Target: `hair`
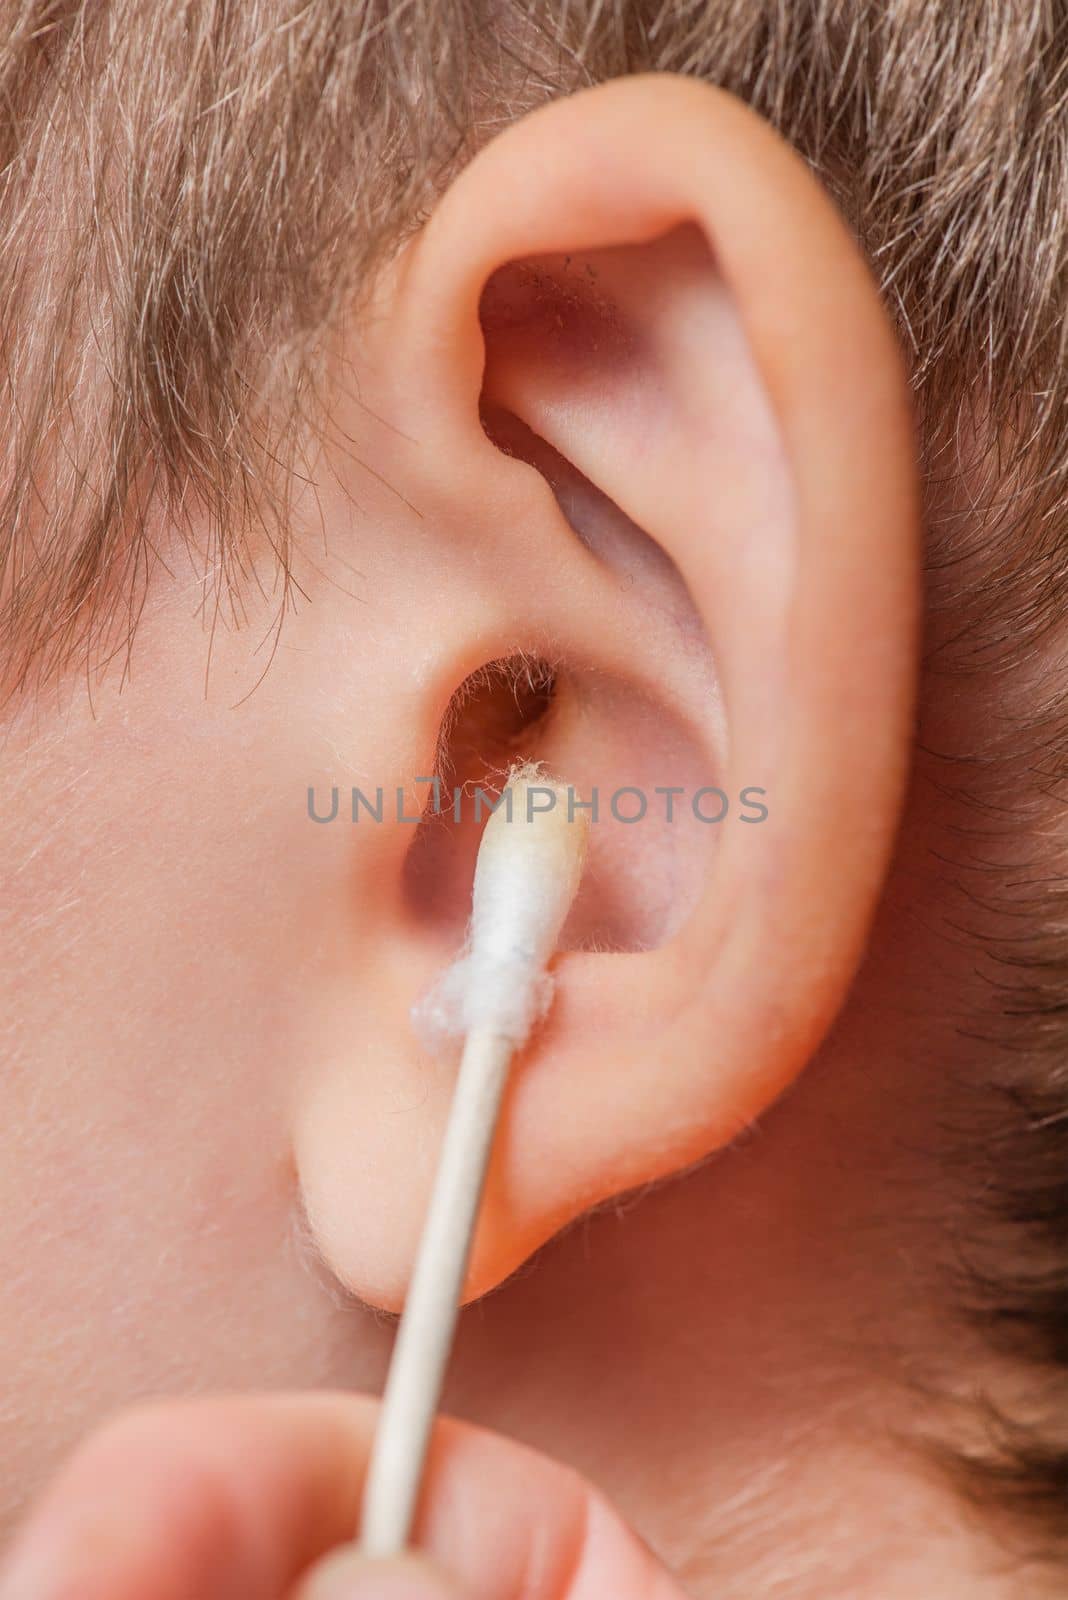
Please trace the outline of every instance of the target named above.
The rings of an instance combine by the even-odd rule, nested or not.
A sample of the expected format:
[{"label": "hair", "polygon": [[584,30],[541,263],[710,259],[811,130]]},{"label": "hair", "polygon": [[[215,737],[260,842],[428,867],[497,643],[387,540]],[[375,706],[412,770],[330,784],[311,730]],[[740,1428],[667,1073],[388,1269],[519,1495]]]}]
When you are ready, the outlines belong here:
[{"label": "hair", "polygon": [[1054,1524],[1068,1500],[1068,1440],[1054,1423],[1068,1374],[1068,883],[1052,823],[1068,771],[1064,687],[1040,671],[1068,599],[1068,213],[1068,20],[1062,7],[1025,0],[702,0],[242,0],[11,0],[0,45],[0,380],[8,423],[0,448],[0,643],[12,691],[128,646],[155,559],[152,528],[164,517],[194,536],[221,596],[248,579],[253,546],[266,538],[287,570],[286,485],[316,403],[318,367],[332,327],[372,280],[377,265],[422,222],[446,181],[501,124],[552,97],[633,71],[665,68],[724,86],[752,104],[802,153],[837,199],[863,244],[911,361],[926,487],[929,589],[940,671],[1026,681],[1011,729],[992,725],[953,757],[958,789],[973,783],[992,828],[1025,828],[1036,859],[988,881],[1003,939],[983,944],[990,1054],[1004,1089],[997,1116],[969,1127],[969,1164],[983,1175],[984,1204],[973,1209],[977,1248],[965,1299],[993,1334],[1010,1333],[1036,1385],[1026,1420],[993,1414],[969,1473]]}]

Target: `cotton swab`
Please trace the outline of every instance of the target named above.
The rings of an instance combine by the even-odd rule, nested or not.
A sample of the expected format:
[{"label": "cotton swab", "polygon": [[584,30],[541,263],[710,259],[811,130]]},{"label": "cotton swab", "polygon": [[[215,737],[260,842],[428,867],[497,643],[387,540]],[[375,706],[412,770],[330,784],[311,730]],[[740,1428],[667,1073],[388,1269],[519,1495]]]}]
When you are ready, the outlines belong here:
[{"label": "cotton swab", "polygon": [[469,1255],[510,1061],[548,1005],[552,986],[546,970],[581,879],[588,834],[588,813],[575,811],[572,791],[526,766],[513,770],[505,794],[512,798],[492,814],[483,831],[475,872],[471,921],[466,949],[421,1008],[421,1021],[441,1031],[464,1032],[465,1042],[439,1164],[391,1362],[364,1494],[360,1544],[368,1557],[396,1556],[408,1545],[422,1480],[427,1448],[453,1338]]}]

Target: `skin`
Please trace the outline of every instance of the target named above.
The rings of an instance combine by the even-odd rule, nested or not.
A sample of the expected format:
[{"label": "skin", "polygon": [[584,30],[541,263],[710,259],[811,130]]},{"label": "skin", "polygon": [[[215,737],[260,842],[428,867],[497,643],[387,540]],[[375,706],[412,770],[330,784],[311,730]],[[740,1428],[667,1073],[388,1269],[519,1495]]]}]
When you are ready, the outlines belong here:
[{"label": "skin", "polygon": [[[6,1433],[0,1494],[10,1530],[76,1442],[132,1400],[216,1390],[379,1390],[448,1104],[452,1064],[432,1059],[410,1028],[409,1007],[453,955],[464,920],[470,840],[437,826],[413,875],[414,826],[310,822],[306,788],[399,786],[417,814],[449,697],[470,671],[519,649],[554,661],[559,705],[524,748],[587,791],[627,783],[766,787],[770,817],[761,827],[604,827],[557,978],[555,1006],[514,1074],[473,1260],[463,1321],[446,1406],[506,1439],[454,1425],[443,1429],[421,1537],[443,1572],[474,1596],[693,1595],[956,1599],[1029,1593],[941,1482],[901,1443],[924,1414],[902,1375],[935,1381],[950,1349],[964,1389],[987,1368],[943,1312],[935,1275],[946,1198],[933,1134],[952,1073],[976,1069],[951,1020],[975,1000],[968,952],[945,936],[957,909],[936,865],[953,806],[918,777],[896,853],[914,719],[918,600],[917,491],[903,366],[860,254],[813,178],[765,126],[726,96],[681,80],[637,78],[561,101],[503,133],[467,168],[337,340],[322,439],[294,493],[295,573],[303,597],[267,662],[279,596],[264,552],[241,619],[215,618],[208,672],[202,584],[167,527],[131,664],[10,716],[0,777],[3,1167],[0,1171],[0,1365]],[[290,1595],[311,1563],[353,1532],[371,1422],[369,1401],[340,1393],[200,1402],[139,1413],[80,1448],[15,1548],[2,1597]],[[532,466],[528,428],[552,448],[559,500]]]}]

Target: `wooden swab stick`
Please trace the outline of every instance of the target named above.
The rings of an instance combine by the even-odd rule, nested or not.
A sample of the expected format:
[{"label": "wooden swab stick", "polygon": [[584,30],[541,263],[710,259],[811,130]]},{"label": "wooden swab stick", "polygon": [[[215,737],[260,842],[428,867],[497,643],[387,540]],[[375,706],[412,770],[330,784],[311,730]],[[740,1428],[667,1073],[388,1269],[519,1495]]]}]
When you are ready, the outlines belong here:
[{"label": "wooden swab stick", "polygon": [[548,1005],[551,990],[546,970],[581,879],[588,834],[588,813],[575,813],[568,788],[539,777],[535,768],[523,767],[509,775],[510,813],[502,804],[485,825],[476,866],[467,950],[437,987],[429,1009],[439,1027],[464,1032],[465,1044],[429,1208],[392,1357],[363,1499],[361,1547],[372,1558],[397,1555],[407,1546],[418,1501],[429,1438],[440,1397],[500,1107],[512,1057]]}]

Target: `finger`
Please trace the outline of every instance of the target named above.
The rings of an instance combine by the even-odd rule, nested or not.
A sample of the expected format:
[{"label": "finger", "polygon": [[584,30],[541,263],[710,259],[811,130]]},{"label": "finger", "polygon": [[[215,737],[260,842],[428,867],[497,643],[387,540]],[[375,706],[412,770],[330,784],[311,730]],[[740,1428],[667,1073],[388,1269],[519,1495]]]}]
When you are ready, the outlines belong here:
[{"label": "finger", "polygon": [[[146,1409],[106,1428],[74,1455],[31,1517],[0,1587],[2,1600],[200,1600],[282,1600],[317,1559],[353,1535],[377,1404],[354,1395],[312,1394],[214,1399]],[[444,1421],[436,1431],[417,1542],[472,1600],[661,1600],[679,1600],[679,1593],[647,1550],[595,1492],[575,1474],[514,1443],[465,1425]]]},{"label": "finger", "polygon": [[300,1586],[290,1600],[466,1600],[457,1584],[428,1563],[424,1558],[407,1557],[389,1561],[367,1561],[350,1549],[326,1557]]}]

